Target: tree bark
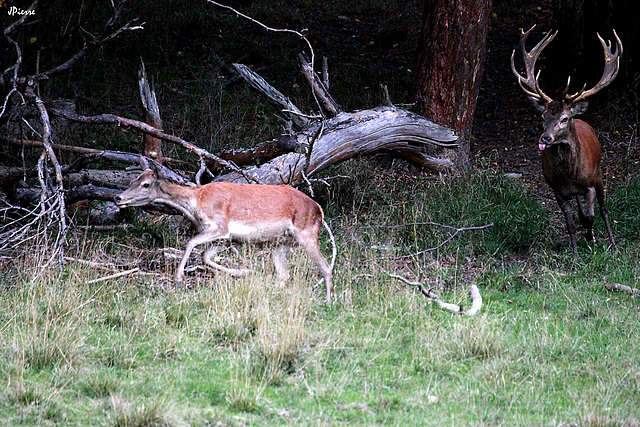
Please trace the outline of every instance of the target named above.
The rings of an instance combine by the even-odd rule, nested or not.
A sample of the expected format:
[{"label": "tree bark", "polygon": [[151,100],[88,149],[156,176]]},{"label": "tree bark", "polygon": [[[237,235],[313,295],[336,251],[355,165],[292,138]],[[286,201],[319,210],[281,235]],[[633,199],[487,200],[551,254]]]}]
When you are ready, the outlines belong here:
[{"label": "tree bark", "polygon": [[416,104],[415,109],[417,113],[454,130],[459,138],[457,151],[447,150],[442,154],[452,160],[458,169],[465,170],[469,168],[471,124],[476,104],[486,52],[486,40],[490,18],[491,0],[425,0],[423,26],[418,48],[416,69],[417,75],[414,85],[414,91]]}]

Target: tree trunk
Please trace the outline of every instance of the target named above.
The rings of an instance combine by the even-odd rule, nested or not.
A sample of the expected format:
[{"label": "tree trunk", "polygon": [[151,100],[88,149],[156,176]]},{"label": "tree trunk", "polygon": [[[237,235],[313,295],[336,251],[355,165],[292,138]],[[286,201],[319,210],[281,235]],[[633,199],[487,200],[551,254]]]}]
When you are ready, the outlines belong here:
[{"label": "tree trunk", "polygon": [[423,26],[418,48],[416,69],[417,73],[414,85],[415,109],[417,113],[454,130],[459,137],[457,150],[446,150],[441,154],[451,159],[459,170],[467,170],[470,166],[469,161],[471,126],[476,104],[486,52],[486,40],[490,18],[491,0],[425,0]]}]

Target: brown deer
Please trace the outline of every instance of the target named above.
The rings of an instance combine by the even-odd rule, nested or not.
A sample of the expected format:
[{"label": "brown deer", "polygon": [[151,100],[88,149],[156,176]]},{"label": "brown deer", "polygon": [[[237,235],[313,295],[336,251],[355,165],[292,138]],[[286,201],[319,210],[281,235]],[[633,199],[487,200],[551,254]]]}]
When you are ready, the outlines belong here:
[{"label": "brown deer", "polygon": [[[187,244],[175,276],[176,288],[180,288],[184,275],[184,268],[193,249],[198,245],[224,239],[246,242],[275,242],[278,246],[272,255],[279,281],[286,281],[289,277],[287,257],[291,244],[296,241],[302,246],[320,270],[326,284],[326,300],[330,303],[332,287],[332,266],[327,263],[320,251],[317,234],[323,225],[331,233],[323,218],[323,211],[319,204],[295,188],[285,185],[262,185],[215,182],[197,187],[186,187],[168,181],[148,167],[148,163],[141,157],[143,171],[131,184],[129,188],[114,198],[118,207],[141,206],[156,203],[167,205],[180,211],[194,224],[199,232]],[[252,270],[227,268],[212,261],[219,248],[213,246],[204,252],[203,260],[209,266],[235,276],[245,275]]]},{"label": "brown deer", "polygon": [[[595,132],[591,126],[574,117],[586,111],[588,105],[586,99],[610,84],[616,76],[619,68],[619,58],[622,51],[622,44],[614,30],[616,49],[614,54],[610,42],[606,42],[598,35],[604,50],[605,63],[603,76],[593,88],[586,90],[586,85],[573,95],[568,93],[570,78],[564,91],[564,101],[554,101],[539,88],[539,72],[535,75],[535,64],[541,52],[556,36],[557,32],[549,32],[531,51],[527,52],[525,46],[526,39],[535,26],[525,32],[521,30],[520,46],[526,69],[526,78],[519,74],[514,65],[515,48],[511,57],[511,68],[520,86],[536,109],[542,112],[544,123],[544,130],[539,140],[543,174],[546,181],[552,189],[559,205],[564,214],[574,254],[577,256],[576,229],[572,216],[570,200],[575,197],[580,221],[586,232],[586,240],[593,241],[593,229],[595,200],[597,199],[602,217],[606,227],[611,248],[615,250],[615,244],[605,201],[605,195],[601,167],[601,147]],[[585,209],[582,205],[580,197],[584,198]]]}]

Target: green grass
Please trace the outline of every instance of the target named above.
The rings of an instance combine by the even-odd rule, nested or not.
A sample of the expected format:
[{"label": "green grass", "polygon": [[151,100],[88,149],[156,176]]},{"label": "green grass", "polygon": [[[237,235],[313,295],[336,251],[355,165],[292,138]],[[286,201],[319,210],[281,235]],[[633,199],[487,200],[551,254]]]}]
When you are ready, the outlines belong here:
[{"label": "green grass", "polygon": [[[69,262],[62,270],[53,268],[31,284],[28,266],[42,261],[36,252],[2,274],[3,289],[0,301],[0,370],[5,380],[0,398],[0,422],[4,425],[106,425],[110,426],[183,425],[559,425],[633,425],[638,422],[640,321],[638,301],[629,295],[608,293],[603,284],[617,282],[637,287],[639,251],[633,227],[636,218],[623,212],[639,203],[636,182],[619,189],[609,198],[620,249],[615,255],[607,251],[604,237],[594,244],[580,243],[578,260],[572,257],[565,234],[556,236],[549,226],[549,216],[521,184],[490,173],[433,180],[386,179],[361,172],[322,196],[340,249],[335,275],[335,302],[327,307],[320,291],[310,290],[316,277],[301,250],[292,259],[293,280],[285,287],[277,287],[269,258],[258,249],[242,249],[259,273],[239,280],[200,272],[190,277],[192,287],[179,293],[162,288],[173,267],[159,268],[160,276],[132,276],[90,284],[86,281],[114,272]],[[163,230],[155,220],[145,227],[139,223],[130,234],[116,233],[110,237],[79,234],[74,256],[104,263],[136,256],[143,261],[155,245],[180,246],[181,233],[153,232],[153,240],[146,235],[149,229]],[[467,285],[477,283],[485,303],[477,317],[461,317],[445,312],[408,286],[387,276],[389,272],[420,278],[449,301],[468,305]],[[437,251],[411,257],[415,251],[434,246],[448,234],[437,227],[390,228],[385,226],[430,220],[460,227],[494,222],[492,230],[465,232]],[[371,198],[362,197],[362,190],[371,191]]]}]

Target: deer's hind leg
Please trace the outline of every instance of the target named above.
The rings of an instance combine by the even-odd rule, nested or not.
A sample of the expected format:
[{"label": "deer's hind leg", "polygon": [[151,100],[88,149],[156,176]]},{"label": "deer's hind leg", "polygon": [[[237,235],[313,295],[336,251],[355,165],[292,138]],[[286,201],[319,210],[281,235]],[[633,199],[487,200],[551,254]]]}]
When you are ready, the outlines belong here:
[{"label": "deer's hind leg", "polygon": [[308,230],[301,230],[296,236],[299,243],[305,250],[312,260],[320,270],[326,285],[326,299],[327,303],[331,303],[331,294],[333,286],[332,281],[332,269],[331,267],[322,254],[319,247],[317,229],[313,232]]},{"label": "deer's hind leg", "polygon": [[576,196],[576,202],[578,209],[578,213],[581,225],[585,228],[586,232],[585,236],[588,241],[594,241],[593,230],[593,225],[595,217],[595,202],[596,192],[594,188],[589,188],[584,196],[585,206],[584,210],[580,198],[580,196]]},{"label": "deer's hind leg", "polygon": [[599,205],[601,215],[605,223],[606,228],[612,250],[616,250],[616,246],[614,240],[613,233],[610,224],[608,212],[605,201],[605,197],[604,188],[602,180],[596,181],[595,191],[597,200]]},{"label": "deer's hind leg", "polygon": [[273,260],[277,275],[278,279],[278,283],[281,285],[290,279],[290,272],[287,258],[290,248],[289,244],[280,243],[274,250],[273,255]]}]

